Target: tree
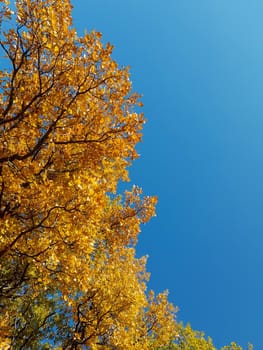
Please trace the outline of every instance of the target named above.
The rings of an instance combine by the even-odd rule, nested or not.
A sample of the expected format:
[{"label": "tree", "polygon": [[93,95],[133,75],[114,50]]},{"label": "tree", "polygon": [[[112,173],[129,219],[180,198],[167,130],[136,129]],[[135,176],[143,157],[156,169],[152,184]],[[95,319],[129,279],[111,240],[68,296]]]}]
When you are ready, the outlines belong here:
[{"label": "tree", "polygon": [[1,270],[0,279],[0,334],[2,348],[27,349],[57,348],[70,349],[147,349],[167,343],[175,334],[174,308],[168,303],[166,292],[155,297],[152,293],[146,294],[146,283],[148,276],[145,270],[146,258],[135,259],[135,246],[141,223],[147,222],[154,213],[155,197],[142,197],[141,189],[134,187],[122,197],[116,195],[116,188],[119,180],[128,180],[127,168],[137,156],[135,146],[140,139],[144,116],[135,112],[135,107],[140,105],[139,96],[131,92],[128,69],[119,67],[111,57],[112,45],[101,45],[101,33],[95,32],[79,37],[72,26],[70,1],[57,0],[17,0],[15,14],[8,8],[8,1],[1,0],[1,45],[6,61],[0,75],[1,102],[0,133],[1,137],[0,162],[0,214],[1,222],[0,245]]},{"label": "tree", "polygon": [[[157,350],[216,350],[216,349],[211,338],[205,336],[204,332],[196,331],[191,328],[190,323],[185,326],[181,323],[177,323],[177,334],[176,338],[172,341],[168,345],[159,347]],[[242,347],[238,345],[233,341],[230,345],[222,347],[221,350],[242,350]],[[247,350],[253,350],[252,344],[248,344]]]}]

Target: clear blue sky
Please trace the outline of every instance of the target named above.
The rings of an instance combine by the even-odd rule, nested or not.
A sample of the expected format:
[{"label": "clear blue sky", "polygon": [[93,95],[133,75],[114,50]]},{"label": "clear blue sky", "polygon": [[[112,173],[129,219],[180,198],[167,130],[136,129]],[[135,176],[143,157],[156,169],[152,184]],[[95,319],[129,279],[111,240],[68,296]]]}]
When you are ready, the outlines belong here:
[{"label": "clear blue sky", "polygon": [[233,340],[244,346],[249,342],[255,343],[255,350],[263,350],[263,253],[263,68],[263,0],[257,0],[102,0],[98,1],[74,0],[74,23],[79,32],[95,29],[102,32],[104,42],[110,41],[115,47],[114,57],[120,65],[131,65],[131,77],[135,90],[143,94],[144,112],[148,120],[144,133],[143,141],[138,148],[141,158],[135,162],[131,170],[131,182],[141,186],[146,194],[158,195],[157,218],[143,228],[138,247],[138,255],[149,254],[148,270],[152,273],[150,286],[157,291],[169,288],[171,301],[180,308],[178,319],[192,324],[193,328],[203,330],[213,338],[216,346],[221,346]]}]

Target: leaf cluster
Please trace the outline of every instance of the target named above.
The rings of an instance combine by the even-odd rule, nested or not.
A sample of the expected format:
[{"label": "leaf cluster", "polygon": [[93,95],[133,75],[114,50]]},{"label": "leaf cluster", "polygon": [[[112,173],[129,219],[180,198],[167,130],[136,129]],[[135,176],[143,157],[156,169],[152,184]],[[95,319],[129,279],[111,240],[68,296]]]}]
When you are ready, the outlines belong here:
[{"label": "leaf cluster", "polygon": [[174,308],[168,303],[166,294],[147,296],[146,289],[148,275],[145,269],[146,259],[135,257],[135,247],[141,224],[147,222],[154,214],[156,197],[143,197],[141,190],[135,186],[121,197],[115,194],[119,180],[128,180],[127,168],[137,156],[135,146],[140,140],[144,117],[135,111],[140,103],[138,95],[133,93],[127,69],[118,67],[117,63],[111,58],[112,46],[101,42],[101,33],[93,32],[79,37],[72,25],[70,1],[52,0],[21,0],[16,2],[16,10],[13,15],[9,9],[7,1],[2,1],[1,22],[1,47],[7,63],[0,73],[0,218],[1,222],[0,241],[0,315],[0,332],[1,346],[14,349],[43,349],[47,348],[76,349],[148,349],[154,345],[162,345],[170,341],[175,333]]}]

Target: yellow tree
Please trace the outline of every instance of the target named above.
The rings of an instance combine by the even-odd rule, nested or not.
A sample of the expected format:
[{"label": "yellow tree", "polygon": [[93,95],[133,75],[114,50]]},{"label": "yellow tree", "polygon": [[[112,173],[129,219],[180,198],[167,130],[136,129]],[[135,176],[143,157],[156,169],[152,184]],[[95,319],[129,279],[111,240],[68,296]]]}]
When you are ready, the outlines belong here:
[{"label": "yellow tree", "polygon": [[[197,331],[193,330],[189,324],[185,326],[181,323],[177,323],[177,335],[175,339],[169,344],[165,346],[158,347],[157,350],[216,350],[216,347],[214,346],[211,338],[205,336],[204,332]],[[220,350],[240,350],[244,349],[233,341],[230,345],[222,347]],[[253,350],[253,346],[249,343],[246,350]]]},{"label": "yellow tree", "polygon": [[95,32],[79,37],[72,25],[70,0],[17,0],[15,12],[11,11],[7,0],[1,0],[1,47],[5,57],[4,69],[0,71],[0,220],[0,342],[1,348],[24,349],[151,349],[168,344],[176,335],[174,308],[168,303],[166,292],[155,297],[152,292],[146,293],[147,274],[145,270],[145,258],[135,259],[135,247],[141,223],[147,222],[154,214],[155,197],[142,197],[141,189],[134,187],[121,198],[115,194],[119,180],[128,180],[127,168],[137,156],[135,146],[140,140],[144,117],[135,111],[135,107],[140,105],[137,94],[132,93],[128,69],[119,67],[111,57],[112,45],[102,45],[100,33]]}]

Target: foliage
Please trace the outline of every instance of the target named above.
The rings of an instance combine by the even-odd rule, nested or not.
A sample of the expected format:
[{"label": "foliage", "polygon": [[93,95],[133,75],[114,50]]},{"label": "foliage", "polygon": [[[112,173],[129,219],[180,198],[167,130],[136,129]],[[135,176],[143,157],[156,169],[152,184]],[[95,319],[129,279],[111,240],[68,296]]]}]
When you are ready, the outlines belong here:
[{"label": "foliage", "polygon": [[[215,346],[214,346],[211,338],[205,336],[204,332],[197,331],[193,330],[188,323],[185,327],[182,323],[178,323],[176,329],[177,327],[177,335],[175,339],[165,346],[160,347],[155,350],[216,350]],[[238,345],[234,342],[233,341],[230,345],[222,347],[221,350],[242,350],[242,347]],[[253,350],[252,344],[248,344],[247,350]]]},{"label": "foliage", "polygon": [[[227,346],[225,346],[220,350],[242,350],[242,347],[238,345],[234,342],[231,342],[231,344]],[[253,350],[253,348],[252,344],[248,344],[247,350]]]},{"label": "foliage", "polygon": [[184,327],[182,324],[178,325],[178,339],[173,349],[176,350],[194,350],[192,349],[199,350],[216,350],[210,337],[206,338],[204,333],[202,332],[192,330],[192,329],[189,324]]},{"label": "foliage", "polygon": [[1,300],[0,333],[2,348],[29,349],[61,348],[66,349],[144,349],[165,344],[175,335],[174,308],[168,303],[166,292],[155,297],[152,293],[146,294],[147,274],[145,270],[146,258],[135,258],[135,246],[140,229],[140,224],[145,223],[154,215],[155,197],[143,197],[140,189],[135,186],[122,197],[114,195],[119,180],[128,180],[127,168],[137,156],[135,146],[141,138],[141,130],[144,123],[144,116],[135,112],[135,107],[140,105],[138,94],[132,94],[128,69],[119,67],[111,57],[112,46],[101,44],[101,33],[95,32],[79,37],[72,26],[70,1],[57,0],[21,0],[16,2],[15,14],[8,8],[8,2],[1,0],[1,46],[6,58],[5,68],[0,73],[1,104],[0,133],[1,137],[0,162],[0,217],[1,221],[0,244],[1,269],[0,278],[0,296]]}]

